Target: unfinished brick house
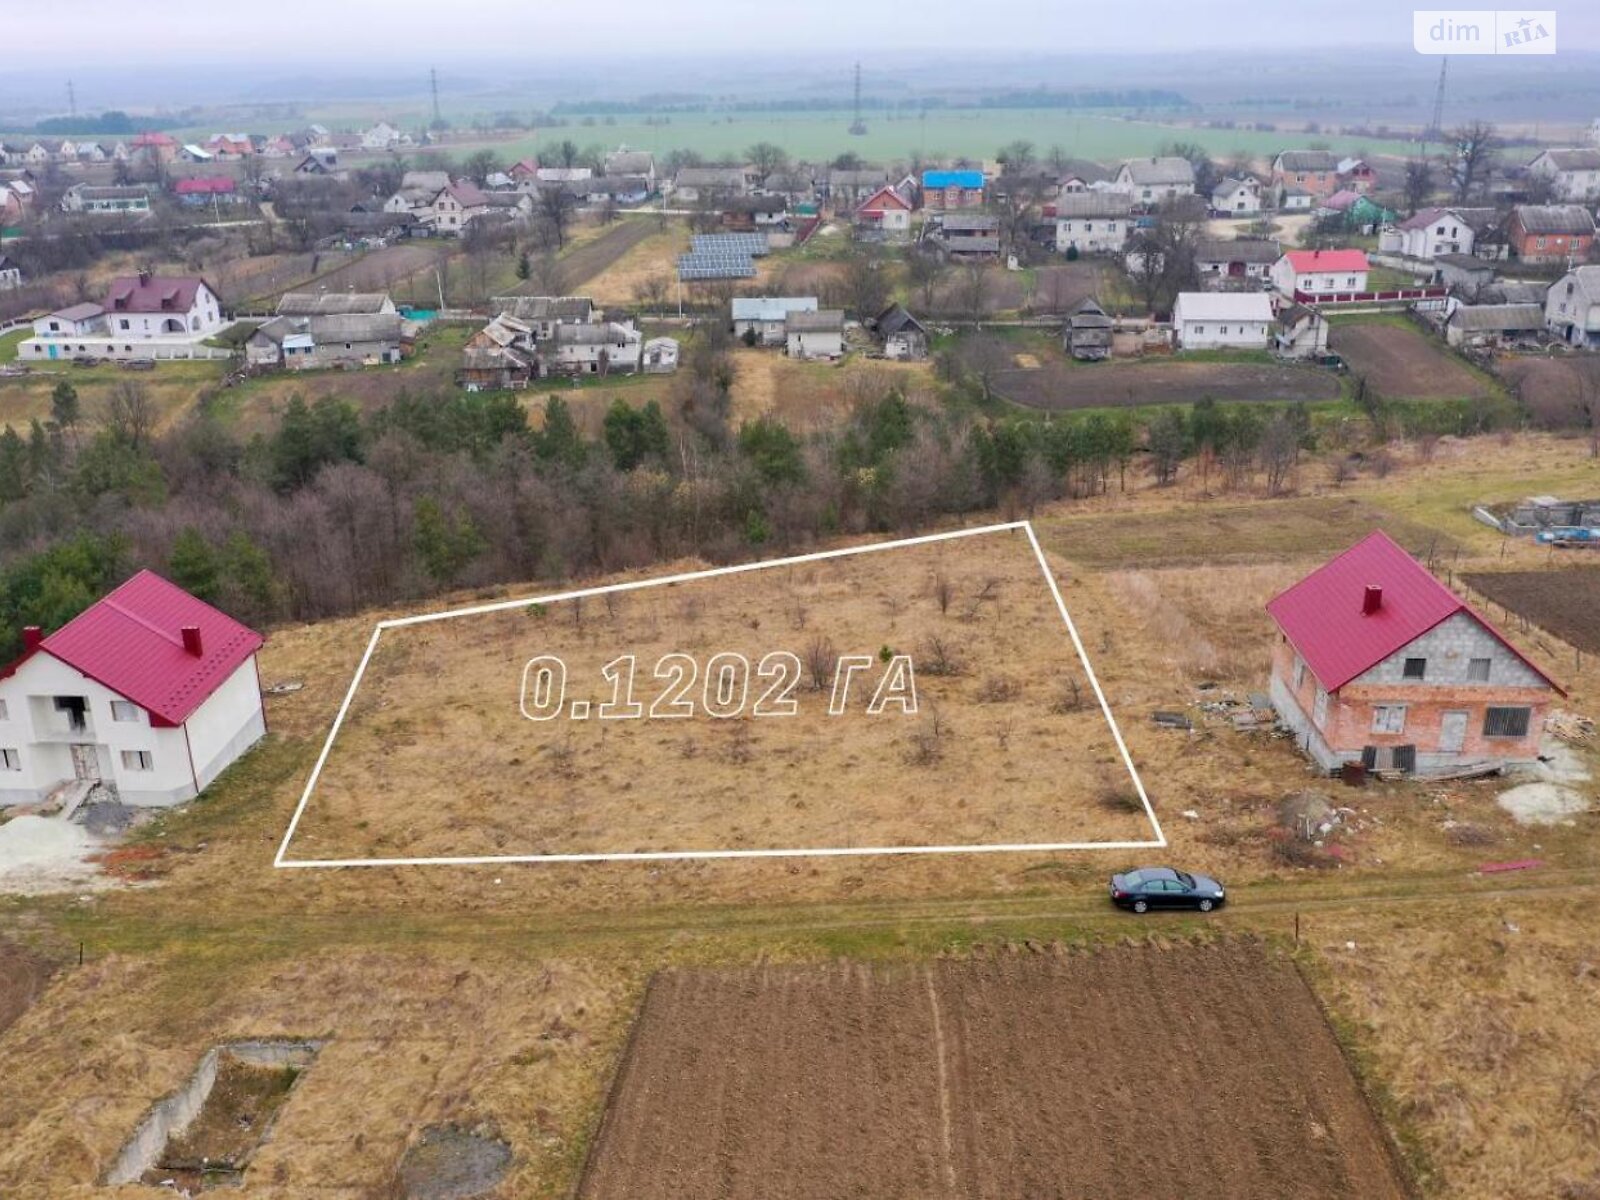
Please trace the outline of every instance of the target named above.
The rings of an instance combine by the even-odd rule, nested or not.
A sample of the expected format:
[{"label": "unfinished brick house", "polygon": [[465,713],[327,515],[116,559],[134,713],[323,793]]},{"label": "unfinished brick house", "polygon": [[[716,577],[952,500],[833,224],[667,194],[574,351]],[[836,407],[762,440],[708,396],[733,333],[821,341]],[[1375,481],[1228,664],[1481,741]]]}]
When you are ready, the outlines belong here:
[{"label": "unfinished brick house", "polygon": [[1272,600],[1266,607],[1281,631],[1273,652],[1270,694],[1275,708],[1306,754],[1331,773],[1352,762],[1374,769],[1433,775],[1491,765],[1503,766],[1535,760],[1552,694],[1565,692],[1494,627],[1385,534],[1375,532]]}]

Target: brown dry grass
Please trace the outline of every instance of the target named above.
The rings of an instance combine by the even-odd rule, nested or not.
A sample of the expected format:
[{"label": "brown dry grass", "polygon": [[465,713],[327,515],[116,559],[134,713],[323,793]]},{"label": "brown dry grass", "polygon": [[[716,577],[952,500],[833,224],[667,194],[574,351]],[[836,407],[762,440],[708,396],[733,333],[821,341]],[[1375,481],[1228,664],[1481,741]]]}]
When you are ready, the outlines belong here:
[{"label": "brown dry grass", "polygon": [[837,364],[802,362],[787,358],[781,350],[738,348],[733,351],[735,382],[732,390],[734,423],[765,417],[777,419],[798,433],[817,432],[838,428],[863,403],[875,401],[897,387],[918,402],[930,397],[933,389],[931,369],[926,363],[900,363],[851,357]]},{"label": "brown dry grass", "polygon": [[[667,281],[669,299],[675,287],[677,257],[689,249],[690,235],[686,224],[674,222],[646,237],[582,285],[582,291],[603,306],[629,306],[638,303],[638,288],[647,280],[658,278]],[[642,221],[647,218],[633,218]]]},{"label": "brown dry grass", "polygon": [[[1092,802],[1098,789],[1129,784],[1108,727],[1091,697],[1076,711],[1052,713],[1047,702],[1064,678],[1085,676],[1030,547],[1018,532],[709,579],[666,588],[385,630],[290,850],[299,859],[1140,840],[1150,834],[1142,812],[1110,812]],[[753,668],[768,652],[787,651],[802,661],[820,643],[830,648],[823,689],[804,679],[794,692],[798,715],[775,717],[529,721],[517,709],[523,665],[535,656],[555,655],[566,663],[565,698],[597,707],[611,695],[600,668],[621,654],[638,656],[636,696],[647,707],[664,689],[651,670],[663,654],[690,654],[704,666],[716,653],[739,653]],[[916,714],[864,712],[887,649],[918,664]],[[833,654],[866,656],[870,663],[844,716],[828,712]],[[933,674],[929,646],[959,643],[965,666],[959,674]],[[930,584],[940,574],[954,582],[954,601],[941,613]],[[998,697],[989,677],[1013,672],[1010,694]],[[751,676],[747,692],[754,703],[767,685]]]}]

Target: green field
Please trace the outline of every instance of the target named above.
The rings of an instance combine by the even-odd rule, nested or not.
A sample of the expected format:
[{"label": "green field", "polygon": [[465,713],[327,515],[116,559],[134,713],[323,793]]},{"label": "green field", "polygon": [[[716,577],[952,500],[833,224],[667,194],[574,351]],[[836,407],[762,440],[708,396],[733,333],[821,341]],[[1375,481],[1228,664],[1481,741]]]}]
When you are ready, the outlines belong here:
[{"label": "green field", "polygon": [[[1383,153],[1385,145],[1336,136],[1209,129],[1182,124],[1056,109],[966,109],[932,110],[926,115],[869,114],[865,136],[850,136],[847,111],[794,113],[735,111],[709,113],[631,114],[614,118],[574,118],[569,125],[477,140],[464,133],[443,148],[459,154],[488,145],[509,162],[569,139],[582,147],[627,145],[661,154],[674,149],[690,149],[710,159],[740,155],[749,145],[763,140],[780,144],[793,158],[823,162],[850,150],[871,161],[907,160],[912,157],[992,159],[1001,146],[1019,139],[1031,141],[1041,156],[1057,145],[1071,156],[1107,162],[1153,153],[1172,140],[1197,141],[1219,160],[1241,150],[1262,157],[1316,143],[1343,152]],[[356,113],[348,109],[308,113],[308,119],[354,129],[383,117],[400,128],[419,129],[425,118],[422,108]],[[195,128],[171,131],[182,140],[202,139],[216,130]],[[254,132],[277,132],[257,121],[248,125]],[[31,134],[7,135],[24,140]]]}]

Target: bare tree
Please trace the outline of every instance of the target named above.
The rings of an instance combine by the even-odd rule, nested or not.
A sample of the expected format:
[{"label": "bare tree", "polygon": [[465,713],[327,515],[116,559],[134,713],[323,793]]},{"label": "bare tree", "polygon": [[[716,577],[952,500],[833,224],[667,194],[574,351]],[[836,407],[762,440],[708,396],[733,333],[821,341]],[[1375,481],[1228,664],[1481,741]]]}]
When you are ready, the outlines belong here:
[{"label": "bare tree", "polygon": [[1433,166],[1427,158],[1414,158],[1407,161],[1402,194],[1408,212],[1414,214],[1420,209],[1434,189]]},{"label": "bare tree", "polygon": [[113,385],[107,397],[103,418],[104,425],[117,439],[134,449],[141,449],[147,444],[156,422],[156,409],[148,391],[140,381],[122,380]]},{"label": "bare tree", "polygon": [[1455,130],[1454,135],[1456,157],[1453,170],[1455,200],[1463,204],[1476,192],[1485,188],[1497,154],[1499,141],[1494,125],[1486,121],[1475,120]]},{"label": "bare tree", "polygon": [[540,190],[537,211],[552,232],[557,250],[565,248],[568,229],[575,215],[578,204],[577,198],[562,182]]},{"label": "bare tree", "polygon": [[979,323],[985,314],[986,304],[989,297],[989,279],[984,264],[975,262],[966,265],[962,270],[960,291],[962,300],[962,311],[973,324]]}]

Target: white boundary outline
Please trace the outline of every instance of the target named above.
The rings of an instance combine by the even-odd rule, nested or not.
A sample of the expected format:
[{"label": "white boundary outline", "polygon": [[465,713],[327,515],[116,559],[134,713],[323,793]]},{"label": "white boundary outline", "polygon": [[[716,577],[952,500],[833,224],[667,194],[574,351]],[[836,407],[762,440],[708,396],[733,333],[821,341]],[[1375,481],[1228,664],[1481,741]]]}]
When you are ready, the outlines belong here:
[{"label": "white boundary outline", "polygon": [[[1039,852],[1108,849],[1123,850],[1165,848],[1168,843],[1030,520],[1022,520],[978,527],[589,588],[476,605],[377,622],[273,861],[274,868],[310,868],[431,866],[465,866],[510,863],[689,860],[702,859],[814,857],[956,853]],[[287,851],[383,631],[412,625],[680,583],[1021,529],[1026,535],[1153,830],[1155,840],[926,846],[855,847],[450,856],[350,859],[287,859]]]}]

